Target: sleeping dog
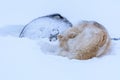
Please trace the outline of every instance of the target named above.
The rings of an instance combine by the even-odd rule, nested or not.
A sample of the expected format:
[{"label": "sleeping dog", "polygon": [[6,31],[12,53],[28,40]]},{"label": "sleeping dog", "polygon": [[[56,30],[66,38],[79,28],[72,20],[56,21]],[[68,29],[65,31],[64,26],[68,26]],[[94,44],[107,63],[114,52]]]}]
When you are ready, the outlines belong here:
[{"label": "sleeping dog", "polygon": [[111,43],[110,37],[107,31],[104,26],[98,23],[99,22],[91,21],[84,21],[79,24],[79,25],[71,27],[64,32],[63,34],[59,34],[58,36],[59,42],[60,52],[59,50],[59,55],[70,58],[70,59],[74,59],[85,60],[90,59],[94,57],[99,57],[105,54],[106,54],[110,47],[110,43]]}]

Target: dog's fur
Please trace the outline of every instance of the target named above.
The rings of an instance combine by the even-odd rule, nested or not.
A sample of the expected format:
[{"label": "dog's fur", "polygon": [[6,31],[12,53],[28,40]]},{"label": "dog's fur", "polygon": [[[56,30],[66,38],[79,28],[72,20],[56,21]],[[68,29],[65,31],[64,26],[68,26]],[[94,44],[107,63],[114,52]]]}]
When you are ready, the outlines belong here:
[{"label": "dog's fur", "polygon": [[60,45],[60,50],[59,55],[67,57],[71,59],[77,59],[84,60],[89,59],[95,57],[99,57],[107,53],[107,52],[110,47],[110,41],[111,43],[109,35],[107,31],[102,25],[97,22],[93,21],[83,21],[82,23],[77,26],[75,26],[70,28],[62,34],[58,35],[58,38],[60,43],[59,47]]}]

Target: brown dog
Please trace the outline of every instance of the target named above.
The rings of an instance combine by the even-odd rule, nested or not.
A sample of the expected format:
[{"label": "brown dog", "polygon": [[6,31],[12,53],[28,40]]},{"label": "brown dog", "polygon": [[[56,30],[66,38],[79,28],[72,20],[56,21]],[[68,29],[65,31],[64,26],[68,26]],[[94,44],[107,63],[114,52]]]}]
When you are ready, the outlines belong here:
[{"label": "brown dog", "polygon": [[69,28],[69,29],[62,34],[58,35],[58,37],[60,44],[60,51],[59,55],[67,57],[71,59],[77,59],[84,60],[89,59],[94,57],[98,57],[103,55],[106,54],[106,53],[110,47],[110,41],[111,43],[109,35],[106,29],[100,24],[96,22],[92,21],[83,21],[82,23],[77,26]]}]

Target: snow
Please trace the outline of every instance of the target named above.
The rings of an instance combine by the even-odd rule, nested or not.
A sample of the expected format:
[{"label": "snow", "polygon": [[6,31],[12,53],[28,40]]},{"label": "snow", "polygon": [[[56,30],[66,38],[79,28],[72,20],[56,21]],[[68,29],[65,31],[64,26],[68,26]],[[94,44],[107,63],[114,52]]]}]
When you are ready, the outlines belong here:
[{"label": "snow", "polygon": [[75,24],[81,20],[81,19],[86,20],[94,20],[99,22],[104,25],[110,34],[111,37],[120,37],[119,29],[120,23],[119,25],[120,18],[119,14],[120,14],[119,8],[120,10],[119,0],[99,0],[101,1],[91,0],[90,1],[86,0],[82,1],[82,0],[51,0],[18,0],[20,1],[12,0],[3,0],[5,1],[0,1],[0,8],[1,12],[0,17],[0,80],[120,80],[120,75],[119,77],[120,71],[120,64],[119,66],[120,56],[119,52],[120,46],[120,41],[114,41],[113,39],[110,52],[106,55],[100,58],[95,58],[87,60],[77,60],[73,59],[71,60],[67,58],[59,56],[56,56],[58,48],[58,42],[48,42],[47,38],[42,38],[38,40],[33,40],[26,38],[19,38],[18,36],[23,27],[30,21],[38,17],[53,13],[60,13],[63,15],[74,24]]},{"label": "snow", "polygon": [[96,80],[108,80],[106,79],[113,80],[113,79],[118,80],[119,78],[120,71],[119,68],[119,59],[120,55],[118,54],[120,46],[119,46],[120,44],[118,44],[120,41],[118,42],[114,42],[114,45],[116,46],[112,46],[113,51],[112,53],[101,58],[96,58],[88,60],[83,61],[77,60],[70,60],[66,58],[58,56],[44,54],[39,45],[35,41],[25,38],[20,38],[9,36],[5,37],[1,37],[0,40],[1,40],[0,43],[1,44],[0,49],[1,47],[0,54],[0,65],[1,63],[0,70],[0,79],[3,80],[42,80],[40,79],[47,80],[56,80],[54,79],[61,80],[67,80],[65,79],[71,80],[75,79],[76,80],[82,79],[89,80],[89,79]]}]

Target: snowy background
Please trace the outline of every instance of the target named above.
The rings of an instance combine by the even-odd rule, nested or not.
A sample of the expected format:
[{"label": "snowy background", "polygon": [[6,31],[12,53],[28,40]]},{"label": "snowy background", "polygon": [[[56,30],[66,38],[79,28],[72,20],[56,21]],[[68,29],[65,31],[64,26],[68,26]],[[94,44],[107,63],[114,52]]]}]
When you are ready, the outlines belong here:
[{"label": "snowy background", "polygon": [[[98,22],[104,25],[108,31],[111,37],[120,37],[119,27],[120,25],[119,20],[120,22],[120,1],[118,0],[66,0],[0,0],[0,80],[120,80],[120,67],[119,63],[120,59],[120,41],[112,41],[111,51],[110,51],[108,55],[106,55],[101,58],[95,58],[88,60],[70,60],[66,58],[54,55],[57,53],[52,53],[52,50],[57,47],[49,48],[47,52],[44,48],[50,44],[47,45],[47,40],[40,39],[39,41],[31,40],[27,38],[18,38],[18,36],[23,26],[30,22],[32,20],[38,17],[43,16],[54,13],[59,13],[66,17],[69,20],[75,25],[76,24],[80,21],[83,20],[93,20]],[[52,55],[47,55],[49,54],[54,54]]]}]

